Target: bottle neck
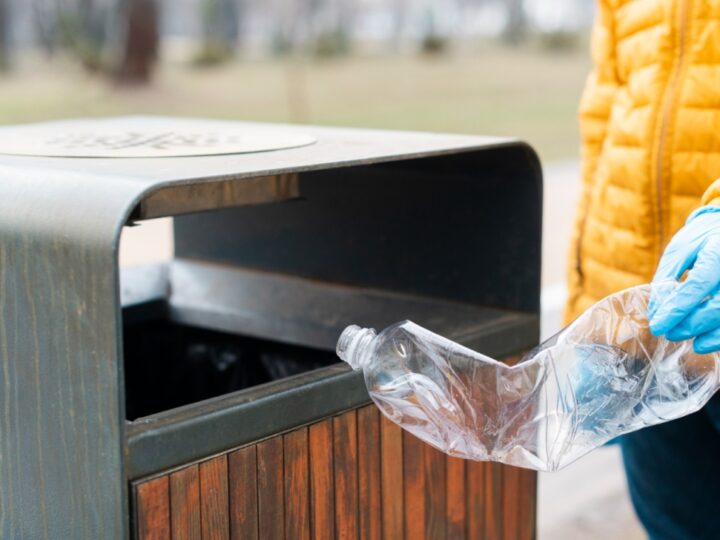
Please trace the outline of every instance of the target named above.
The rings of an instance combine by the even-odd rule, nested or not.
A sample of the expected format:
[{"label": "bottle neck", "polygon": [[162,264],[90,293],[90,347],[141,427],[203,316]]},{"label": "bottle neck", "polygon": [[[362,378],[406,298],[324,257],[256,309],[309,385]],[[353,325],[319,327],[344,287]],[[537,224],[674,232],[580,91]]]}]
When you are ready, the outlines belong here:
[{"label": "bottle neck", "polygon": [[342,333],[338,341],[336,349],[337,354],[340,359],[346,362],[355,370],[361,370],[369,358],[370,349],[372,348],[376,333],[373,329],[363,328],[353,325],[346,328]]}]

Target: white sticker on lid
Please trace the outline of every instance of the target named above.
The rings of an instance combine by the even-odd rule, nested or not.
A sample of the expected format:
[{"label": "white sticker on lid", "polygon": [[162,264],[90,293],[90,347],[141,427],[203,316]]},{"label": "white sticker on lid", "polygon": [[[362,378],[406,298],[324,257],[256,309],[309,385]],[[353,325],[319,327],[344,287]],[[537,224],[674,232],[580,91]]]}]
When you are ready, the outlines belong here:
[{"label": "white sticker on lid", "polygon": [[309,145],[316,141],[314,136],[292,129],[252,124],[215,122],[150,119],[107,119],[52,122],[0,128],[0,154],[53,157],[98,158],[140,158],[202,156],[249,153],[292,148]]}]

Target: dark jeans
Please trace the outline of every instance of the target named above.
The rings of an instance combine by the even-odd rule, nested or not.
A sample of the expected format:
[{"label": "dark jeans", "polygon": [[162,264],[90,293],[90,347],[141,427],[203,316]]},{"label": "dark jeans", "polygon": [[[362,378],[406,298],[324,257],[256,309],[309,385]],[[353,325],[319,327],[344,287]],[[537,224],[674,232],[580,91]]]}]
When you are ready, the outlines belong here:
[{"label": "dark jeans", "polygon": [[631,496],[637,513],[652,540],[683,540],[720,539],[720,393],[700,411],[682,419],[645,429],[622,437],[620,442]]}]

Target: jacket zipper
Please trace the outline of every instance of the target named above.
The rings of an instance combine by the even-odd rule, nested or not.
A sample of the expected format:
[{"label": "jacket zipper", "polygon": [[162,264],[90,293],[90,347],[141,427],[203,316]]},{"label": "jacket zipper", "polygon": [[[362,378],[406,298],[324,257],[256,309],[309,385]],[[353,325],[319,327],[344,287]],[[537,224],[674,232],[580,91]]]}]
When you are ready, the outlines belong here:
[{"label": "jacket zipper", "polygon": [[663,218],[662,193],[663,189],[663,169],[668,130],[674,104],[686,55],[685,52],[689,5],[690,0],[680,0],[680,14],[678,32],[678,49],[675,63],[668,88],[665,93],[660,127],[655,167],[656,195],[656,205],[659,243],[658,244],[658,257],[662,252],[665,241],[665,226]]},{"label": "jacket zipper", "polygon": [[[673,105],[685,57],[686,28],[688,20],[689,4],[691,0],[680,0],[680,12],[678,32],[678,49],[674,67],[670,77],[670,84],[666,91],[663,99],[662,114],[655,167],[656,197],[656,207],[659,239],[658,248],[658,257],[661,253],[664,243],[665,232],[664,228],[662,206],[662,196],[663,164],[666,138]],[[576,251],[575,269],[581,281],[583,280],[582,263],[582,243],[591,201],[587,202],[585,215],[581,217],[580,229],[576,243]]]}]

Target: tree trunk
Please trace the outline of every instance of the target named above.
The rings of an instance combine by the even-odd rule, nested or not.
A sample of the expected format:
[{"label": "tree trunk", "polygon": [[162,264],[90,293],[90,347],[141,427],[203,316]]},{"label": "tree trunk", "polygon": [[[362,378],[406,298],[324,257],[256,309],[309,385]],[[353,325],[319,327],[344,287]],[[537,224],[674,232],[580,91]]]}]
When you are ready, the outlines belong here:
[{"label": "tree trunk", "polygon": [[503,40],[508,43],[513,44],[519,44],[526,38],[527,32],[527,19],[525,10],[523,4],[523,0],[506,0],[507,4],[507,20],[503,34]]},{"label": "tree trunk", "polygon": [[201,54],[213,56],[217,61],[226,60],[235,54],[239,32],[239,9],[238,0],[204,0],[201,4],[201,13],[203,33],[202,38],[202,49]]},{"label": "tree trunk", "polygon": [[392,46],[396,51],[400,49],[407,18],[408,5],[406,0],[393,0],[392,7]]},{"label": "tree trunk", "polygon": [[159,34],[159,17],[158,8],[155,0],[125,0],[122,7],[123,9],[122,16],[125,26],[124,38],[121,45],[120,61],[117,73],[118,80],[123,83],[136,84],[146,83],[150,80],[158,56]]}]

